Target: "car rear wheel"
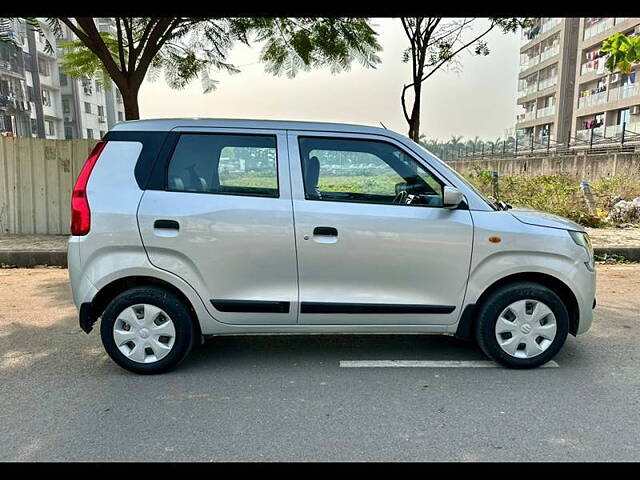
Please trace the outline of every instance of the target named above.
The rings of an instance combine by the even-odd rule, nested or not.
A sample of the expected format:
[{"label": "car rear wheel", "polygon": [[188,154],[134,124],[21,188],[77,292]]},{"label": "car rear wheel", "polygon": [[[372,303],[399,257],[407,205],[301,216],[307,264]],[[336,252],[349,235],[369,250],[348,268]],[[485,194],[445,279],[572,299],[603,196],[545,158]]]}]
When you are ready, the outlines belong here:
[{"label": "car rear wheel", "polygon": [[562,347],[567,337],[569,322],[568,312],[564,304],[557,294],[542,285],[531,282],[520,282],[503,286],[491,294],[480,306],[476,324],[476,338],[480,347],[489,358],[508,367],[517,368],[534,368],[550,361]]},{"label": "car rear wheel", "polygon": [[109,355],[117,364],[126,369],[137,373],[152,374],[168,371],[183,360],[192,348],[195,336],[194,325],[189,311],[186,305],[172,293],[157,287],[136,287],[121,293],[109,304],[102,315],[101,330],[101,338],[105,349]]}]

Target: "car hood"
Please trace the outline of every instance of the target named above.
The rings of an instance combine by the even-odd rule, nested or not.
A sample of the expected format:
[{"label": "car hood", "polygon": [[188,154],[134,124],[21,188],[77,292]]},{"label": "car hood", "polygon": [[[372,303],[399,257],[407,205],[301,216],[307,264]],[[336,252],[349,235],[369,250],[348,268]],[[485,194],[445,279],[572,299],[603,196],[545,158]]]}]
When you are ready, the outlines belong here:
[{"label": "car hood", "polygon": [[552,228],[579,231],[584,231],[584,228],[580,225],[570,220],[560,216],[552,214],[531,209],[517,208],[513,208],[508,210],[516,219],[526,224]]}]

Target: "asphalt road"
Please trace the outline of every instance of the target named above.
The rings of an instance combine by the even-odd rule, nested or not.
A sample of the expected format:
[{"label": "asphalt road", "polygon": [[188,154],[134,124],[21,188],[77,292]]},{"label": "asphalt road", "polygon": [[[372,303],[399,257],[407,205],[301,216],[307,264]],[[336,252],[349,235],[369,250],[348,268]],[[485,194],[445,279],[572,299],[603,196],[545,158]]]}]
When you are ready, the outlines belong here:
[{"label": "asphalt road", "polygon": [[139,376],[120,369],[104,353],[96,330],[89,337],[79,330],[67,283],[66,269],[0,270],[0,460],[100,461],[182,461],[186,460],[263,461],[392,461],[461,460],[600,461],[640,460],[640,265],[599,265],[598,304],[594,325],[588,335],[570,339],[556,359],[559,367],[517,372],[501,368],[339,368],[340,360],[485,360],[476,346],[445,337],[403,336],[318,336],[224,337],[208,340],[172,373],[157,376]]}]

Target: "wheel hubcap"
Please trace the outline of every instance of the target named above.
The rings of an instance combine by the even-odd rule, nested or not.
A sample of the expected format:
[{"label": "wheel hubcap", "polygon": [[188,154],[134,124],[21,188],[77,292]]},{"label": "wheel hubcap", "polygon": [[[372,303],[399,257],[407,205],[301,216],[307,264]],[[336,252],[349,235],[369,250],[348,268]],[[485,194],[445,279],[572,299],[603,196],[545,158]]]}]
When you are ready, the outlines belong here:
[{"label": "wheel hubcap", "polygon": [[498,317],[495,327],[495,333],[496,339],[503,351],[516,358],[532,358],[542,353],[552,344],[557,332],[557,324],[555,316],[549,307],[541,301],[530,299],[523,299],[515,302],[506,307]]},{"label": "wheel hubcap", "polygon": [[138,363],[152,363],[164,358],[172,349],[175,342],[175,326],[168,314],[156,306],[148,304],[137,304],[127,308],[118,315],[113,328],[113,338],[119,350],[129,359]]}]

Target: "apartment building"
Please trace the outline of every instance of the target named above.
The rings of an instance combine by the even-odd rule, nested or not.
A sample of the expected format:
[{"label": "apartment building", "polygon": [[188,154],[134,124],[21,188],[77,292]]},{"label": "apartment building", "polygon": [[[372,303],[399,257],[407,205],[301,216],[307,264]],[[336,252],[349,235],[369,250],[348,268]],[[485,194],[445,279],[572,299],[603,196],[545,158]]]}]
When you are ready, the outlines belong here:
[{"label": "apartment building", "polygon": [[640,69],[636,64],[630,74],[610,73],[605,68],[606,56],[600,50],[603,41],[617,31],[631,36],[640,35],[640,18],[538,18],[532,28],[522,32],[522,45],[520,49],[520,67],[517,100],[520,110],[516,119],[516,131],[519,142],[524,148],[530,146],[541,147],[548,143],[620,137],[623,130],[640,133],[640,79],[637,74]]},{"label": "apartment building", "polygon": [[603,40],[615,33],[620,32],[630,36],[640,35],[640,18],[581,18],[579,28],[578,57],[576,68],[572,130],[578,139],[591,141],[607,137],[621,137],[623,129],[640,134],[640,67],[636,64],[630,74],[624,74],[620,72],[609,73],[605,67],[607,57],[600,50]]},{"label": "apartment building", "polygon": [[[24,22],[16,19],[0,19],[0,28],[9,31],[17,46],[7,43],[0,43],[0,135],[29,136],[54,139],[75,138],[101,138],[115,122],[124,120],[124,109],[122,99],[114,84],[107,78],[108,89],[99,78],[73,78],[64,74],[59,66],[61,51],[57,43],[74,38],[68,29],[62,39],[56,39],[45,21],[40,21],[41,33],[35,32],[26,26]],[[108,28],[107,19],[101,19],[100,28]],[[55,51],[48,52],[46,46],[48,40]]]},{"label": "apartment building", "polygon": [[[59,79],[62,92],[62,100],[64,119],[64,138],[83,138],[94,139],[101,138],[112,125],[119,121],[124,121],[124,106],[119,91],[113,82],[107,78],[73,78],[61,73]],[[96,23],[100,31],[113,32],[113,22],[107,18],[98,18]],[[63,30],[62,42],[74,41],[76,37],[70,29],[65,26]],[[58,48],[58,54],[62,55],[62,51]]]},{"label": "apartment building", "polygon": [[542,146],[551,141],[564,141],[569,134],[572,120],[573,84],[575,77],[577,40],[579,27],[579,18],[538,18],[530,29],[522,32],[520,54],[520,69],[518,79],[517,103],[521,110],[516,119],[516,134],[521,146]]},{"label": "apartment building", "polygon": [[4,35],[12,39],[17,45],[0,42],[0,135],[15,136],[27,136],[31,134],[31,124],[30,120],[32,105],[28,97],[25,69],[25,61],[21,46],[25,34],[20,23],[13,19],[0,19],[0,28]]}]

